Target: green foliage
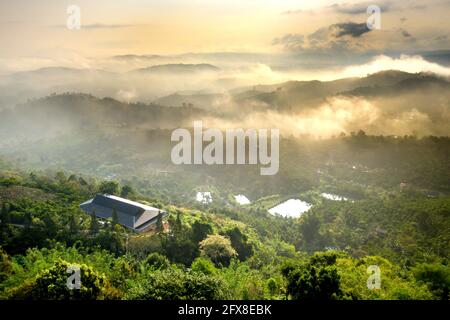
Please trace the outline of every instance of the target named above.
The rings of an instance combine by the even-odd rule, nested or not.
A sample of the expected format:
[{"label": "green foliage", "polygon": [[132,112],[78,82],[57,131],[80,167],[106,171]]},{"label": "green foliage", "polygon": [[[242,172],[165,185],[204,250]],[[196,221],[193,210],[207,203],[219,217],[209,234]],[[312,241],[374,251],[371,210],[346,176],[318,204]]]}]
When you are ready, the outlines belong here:
[{"label": "green foliage", "polygon": [[172,229],[170,234],[160,234],[161,244],[162,249],[164,253],[172,262],[184,264],[185,266],[189,266],[192,262],[199,254],[199,250],[197,244],[192,241],[189,236],[189,231],[186,226],[182,223],[180,211],[178,211],[176,221],[172,221],[171,226],[171,230]]},{"label": "green foliage", "polygon": [[99,232],[100,226],[100,224],[97,217],[95,213],[95,211],[94,209],[91,215],[90,229],[89,229],[91,234],[94,235],[95,235]]},{"label": "green foliage", "polygon": [[433,293],[437,299],[446,300],[450,300],[450,267],[446,265],[438,264],[430,264],[425,263],[417,265],[413,270],[416,279],[423,283],[427,284],[430,289]]},{"label": "green foliage", "polygon": [[[341,279],[340,284],[345,299],[372,300],[411,300],[415,299],[417,300],[432,299],[432,296],[426,286],[415,280],[412,272],[397,265],[379,256],[369,256],[358,259],[354,259],[348,256],[342,255],[336,260],[336,266]],[[380,268],[380,275],[381,285],[380,289],[368,289],[367,282],[369,277],[368,266],[376,266]]]},{"label": "green foliage", "polygon": [[[260,300],[269,298],[265,290],[264,272],[257,269],[252,269],[247,263],[243,263],[236,259],[233,259],[227,268],[218,269],[219,276],[226,284],[228,291],[227,299],[250,300]],[[268,278],[274,275],[272,272],[268,272],[267,278]]]},{"label": "green foliage", "polygon": [[116,195],[120,195],[120,187],[118,182],[114,181],[103,181],[100,185],[98,189],[99,192],[103,194]]},{"label": "green foliage", "polygon": [[275,279],[273,278],[269,278],[266,282],[267,287],[270,295],[271,297],[276,296],[279,292],[279,285]]},{"label": "green foliage", "polygon": [[0,283],[7,279],[12,273],[12,263],[10,258],[6,252],[0,247]]},{"label": "green foliage", "polygon": [[201,257],[197,257],[193,262],[191,266],[192,271],[201,273],[207,275],[213,275],[217,273],[217,270],[214,265],[210,260]]},{"label": "green foliage", "polygon": [[112,221],[111,225],[113,228],[117,225],[119,224],[119,220],[117,210],[116,208],[113,208],[112,217]]},{"label": "green foliage", "polygon": [[[331,201],[322,199],[319,188],[295,196],[314,204],[313,208],[299,219],[285,219],[267,214],[267,208],[287,197],[281,194],[267,197],[248,206],[236,208],[221,201],[219,189],[213,205],[202,206],[162,194],[173,194],[170,188],[162,192],[161,185],[150,185],[139,180],[127,181],[144,194],[155,194],[155,199],[143,196],[138,199],[170,212],[169,218],[170,232],[135,234],[117,225],[107,223],[103,228],[95,215],[89,216],[78,208],[79,204],[94,196],[98,191],[98,184],[94,179],[61,172],[56,174],[0,172],[0,261],[0,298],[46,299],[45,294],[52,299],[58,296],[69,299],[78,297],[67,296],[62,287],[46,292],[37,288],[36,279],[41,278],[40,286],[65,276],[56,266],[60,260],[86,267],[105,281],[90,298],[206,299],[210,297],[234,299],[448,299],[449,286],[448,275],[450,204],[448,196],[428,198],[419,192],[406,191],[396,192],[380,188],[360,186],[351,181],[342,182],[325,178],[320,183],[329,192],[344,193],[355,201]],[[367,267],[375,264],[381,268],[381,290],[367,288]],[[330,167],[328,172],[360,181],[361,177],[347,176],[343,170]],[[133,197],[131,189],[117,185],[120,190]],[[326,248],[336,248],[346,251],[330,251],[313,254]],[[125,232],[129,238],[127,256],[124,247]],[[181,201],[186,207],[165,204]],[[361,139],[372,139],[367,135]]]},{"label": "green foliage", "polygon": [[137,194],[137,193],[133,187],[129,185],[124,185],[121,189],[120,196],[124,198],[131,199],[135,198]]},{"label": "green foliage", "polygon": [[286,266],[283,268],[282,272],[288,282],[287,287],[287,294],[296,300],[334,300],[342,297],[342,292],[340,286],[340,277],[334,263],[336,260],[336,255],[332,253],[315,254],[307,263],[296,267]]},{"label": "green foliage", "polygon": [[253,255],[253,249],[252,245],[248,242],[248,237],[244,234],[241,231],[238,227],[233,227],[235,228],[230,229],[225,232],[225,235],[230,239],[232,247],[236,250],[239,260],[243,261],[247,259],[251,256]]},{"label": "green foliage", "polygon": [[[25,282],[21,287],[17,288],[11,292],[9,297],[13,299],[51,300],[91,300],[107,298],[105,295],[108,284],[104,276],[100,274],[90,267],[86,265],[74,265],[62,260],[60,260],[52,267],[38,274],[36,278]],[[80,276],[81,284],[80,289],[69,289],[67,284],[70,274],[68,270],[73,267],[80,269],[81,278]]]},{"label": "green foliage", "polygon": [[164,256],[158,253],[152,253],[147,256],[143,264],[153,270],[157,270],[166,269],[170,267],[170,261]]},{"label": "green foliage", "polygon": [[163,218],[161,211],[158,215],[156,223],[156,231],[159,233],[164,231]]},{"label": "green foliage", "polygon": [[217,235],[209,235],[207,238],[200,242],[200,247],[201,255],[207,257],[217,266],[228,266],[232,258],[238,256],[234,248],[233,248],[229,239],[223,236]]},{"label": "green foliage", "polygon": [[212,227],[209,223],[200,221],[196,221],[191,225],[192,231],[192,240],[196,243],[198,243],[206,238],[208,235],[213,233]]},{"label": "green foliage", "polygon": [[126,297],[128,299],[163,300],[183,300],[187,299],[202,300],[208,300],[223,299],[225,296],[225,288],[223,283],[220,279],[196,272],[186,272],[176,269],[169,269],[154,272],[147,277],[138,287],[132,288]]},{"label": "green foliage", "polygon": [[315,214],[305,214],[302,218],[300,226],[300,231],[303,239],[307,245],[311,245],[318,235],[320,225],[320,221],[319,220]]}]

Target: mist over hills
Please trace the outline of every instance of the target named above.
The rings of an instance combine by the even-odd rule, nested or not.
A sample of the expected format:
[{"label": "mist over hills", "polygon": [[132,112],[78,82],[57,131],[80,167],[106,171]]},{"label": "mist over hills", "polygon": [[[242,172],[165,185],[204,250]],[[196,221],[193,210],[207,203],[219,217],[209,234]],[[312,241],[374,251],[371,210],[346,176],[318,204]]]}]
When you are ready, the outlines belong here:
[{"label": "mist over hills", "polygon": [[[384,71],[362,78],[348,78],[331,81],[293,81],[267,86],[258,86],[214,94],[181,92],[172,94],[155,100],[151,103],[128,103],[109,97],[97,98],[93,96],[67,93],[57,94],[23,103],[3,111],[1,120],[3,132],[15,132],[14,128],[25,127],[22,133],[33,128],[42,128],[42,132],[65,130],[69,128],[94,127],[100,128],[115,127],[173,128],[192,125],[194,119],[203,119],[207,126],[222,128],[233,127],[255,127],[259,128],[282,127],[282,134],[302,135],[307,134],[323,137],[356,131],[361,129],[371,134],[398,135],[413,134],[421,136],[426,135],[450,135],[448,124],[450,113],[450,84],[448,80],[432,74],[419,73],[415,74],[397,71]],[[38,76],[68,71],[63,69],[45,69],[31,73]],[[69,78],[73,73],[80,79],[91,71],[70,69],[67,74]],[[93,95],[105,96],[100,94],[102,90],[93,90]]]},{"label": "mist over hills", "polygon": [[203,63],[205,64],[172,64],[156,65],[144,68],[138,69],[131,72],[148,73],[188,73],[209,72],[215,72],[221,69],[213,65]]}]

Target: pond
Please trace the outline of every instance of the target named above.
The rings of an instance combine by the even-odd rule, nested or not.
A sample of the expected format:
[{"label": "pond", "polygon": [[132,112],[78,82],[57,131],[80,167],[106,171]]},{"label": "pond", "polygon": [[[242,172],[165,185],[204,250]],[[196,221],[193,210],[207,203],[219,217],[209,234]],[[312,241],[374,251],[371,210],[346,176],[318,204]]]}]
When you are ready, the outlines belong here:
[{"label": "pond", "polygon": [[348,200],[348,199],[342,196],[340,196],[335,194],[325,193],[321,193],[321,196],[329,200],[338,201],[344,201]]},{"label": "pond", "polygon": [[196,199],[197,201],[205,204],[212,203],[212,199],[211,192],[197,192],[196,197]]},{"label": "pond", "polygon": [[236,201],[237,202],[241,205],[244,205],[252,203],[250,201],[245,195],[239,194],[240,195],[235,195],[234,197]]},{"label": "pond", "polygon": [[280,215],[284,217],[291,217],[295,218],[300,217],[303,213],[308,211],[312,206],[312,205],[306,202],[299,199],[290,199],[268,210],[270,214],[275,215]]}]

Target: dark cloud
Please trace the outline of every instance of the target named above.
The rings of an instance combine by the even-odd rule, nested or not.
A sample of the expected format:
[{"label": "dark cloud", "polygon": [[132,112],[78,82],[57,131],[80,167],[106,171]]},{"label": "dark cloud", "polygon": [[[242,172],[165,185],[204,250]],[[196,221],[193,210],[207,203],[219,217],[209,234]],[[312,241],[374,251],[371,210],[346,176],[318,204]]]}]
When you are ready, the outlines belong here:
[{"label": "dark cloud", "polygon": [[359,50],[365,46],[365,41],[361,39],[364,34],[370,32],[365,23],[346,22],[348,23],[343,23],[333,24],[327,27],[323,27],[318,29],[314,32],[307,35],[297,34],[287,34],[272,41],[273,45],[278,45],[283,46],[286,51],[293,52],[311,54],[346,54],[356,50]]},{"label": "dark cloud", "polygon": [[408,31],[404,29],[400,29],[400,31],[403,37],[408,38],[412,36]]},{"label": "dark cloud", "polygon": [[368,28],[366,23],[357,23],[349,22],[347,23],[341,23],[332,25],[329,27],[335,34],[337,38],[348,35],[352,37],[359,37],[365,33],[372,31]]}]

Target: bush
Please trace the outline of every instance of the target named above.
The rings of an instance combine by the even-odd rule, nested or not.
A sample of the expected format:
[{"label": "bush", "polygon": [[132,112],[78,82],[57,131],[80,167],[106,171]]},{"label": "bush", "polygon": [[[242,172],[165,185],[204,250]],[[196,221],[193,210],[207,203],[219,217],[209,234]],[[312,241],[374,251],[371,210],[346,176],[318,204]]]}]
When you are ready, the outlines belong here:
[{"label": "bush", "polygon": [[176,269],[158,270],[149,275],[144,284],[136,288],[132,288],[126,297],[127,299],[164,300],[209,300],[224,299],[225,293],[223,282],[216,278],[195,272],[186,272]]},{"label": "bush", "polygon": [[340,277],[336,267],[334,264],[336,261],[336,253],[322,253],[313,255],[306,264],[298,266],[286,266],[281,270],[287,281],[287,292],[293,299],[316,300],[332,300],[340,298],[343,295],[340,287]]},{"label": "bush", "polygon": [[228,266],[232,258],[238,256],[234,248],[233,248],[229,239],[223,236],[217,235],[209,235],[206,239],[200,242],[200,248],[202,256],[207,257],[217,266]]},{"label": "bush", "polygon": [[[108,282],[105,277],[97,272],[92,268],[84,264],[80,265],[71,264],[61,259],[52,267],[38,274],[36,278],[27,280],[23,285],[13,290],[8,298],[12,299],[51,300],[92,300],[108,298],[117,298],[118,294],[114,289],[110,287]],[[67,284],[70,273],[68,272],[69,268],[74,266],[80,268],[80,280],[81,284],[80,289],[69,289]]]},{"label": "bush", "polygon": [[12,263],[10,258],[8,254],[0,247],[0,283],[4,281],[12,272]]},{"label": "bush", "polygon": [[414,274],[417,280],[427,284],[430,289],[435,297],[442,300],[446,300],[450,299],[450,267],[438,264],[420,264],[414,268]]},{"label": "bush", "polygon": [[192,271],[201,273],[207,275],[211,275],[216,274],[217,270],[214,265],[210,260],[200,257],[195,259],[191,266]]},{"label": "bush", "polygon": [[164,256],[158,253],[150,253],[144,262],[144,265],[154,270],[156,270],[167,269],[170,265],[170,261]]}]

